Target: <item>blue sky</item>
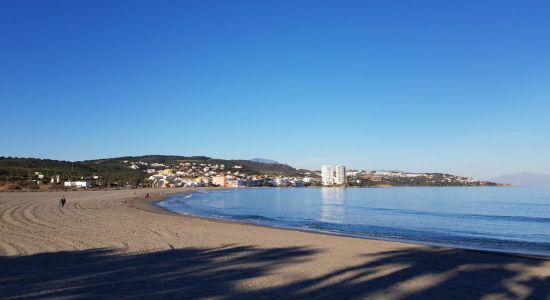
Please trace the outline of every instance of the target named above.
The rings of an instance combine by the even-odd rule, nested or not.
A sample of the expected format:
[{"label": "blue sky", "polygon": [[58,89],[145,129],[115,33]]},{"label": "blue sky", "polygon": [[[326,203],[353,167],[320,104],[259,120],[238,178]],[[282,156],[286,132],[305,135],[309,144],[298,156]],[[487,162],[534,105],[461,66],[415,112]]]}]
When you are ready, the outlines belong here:
[{"label": "blue sky", "polygon": [[318,168],[322,163],[344,164],[351,168],[446,172],[483,178],[522,171],[550,173],[550,1],[73,1],[50,1],[3,1],[0,5],[0,90],[2,135],[0,155],[76,160],[128,155],[159,154],[202,155],[223,158],[267,157],[299,167]]}]

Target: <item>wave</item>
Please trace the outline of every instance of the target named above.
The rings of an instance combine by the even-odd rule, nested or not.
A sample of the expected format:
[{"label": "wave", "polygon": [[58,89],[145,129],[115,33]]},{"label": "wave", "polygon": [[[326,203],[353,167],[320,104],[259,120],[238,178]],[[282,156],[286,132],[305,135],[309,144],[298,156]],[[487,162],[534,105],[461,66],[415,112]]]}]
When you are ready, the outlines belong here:
[{"label": "wave", "polygon": [[461,234],[456,234],[448,232],[434,231],[427,230],[423,231],[400,228],[381,226],[339,224],[320,222],[305,222],[299,225],[300,221],[293,224],[286,224],[286,227],[344,235],[349,235],[357,237],[404,241],[432,245],[438,245],[471,249],[517,253],[534,254],[550,256],[550,242],[520,241],[487,236],[465,236]]},{"label": "wave", "polygon": [[378,208],[372,208],[363,208],[366,210],[391,212],[404,215],[421,215],[435,217],[455,218],[464,219],[479,219],[488,220],[488,219],[505,221],[520,222],[550,223],[550,218],[542,217],[515,216],[507,215],[498,215],[476,214],[463,214],[455,213],[435,212],[431,212],[411,210],[398,209]]},{"label": "wave", "polygon": [[227,217],[234,220],[244,220],[257,221],[261,221],[276,222],[277,220],[263,216],[259,215],[231,215]]}]

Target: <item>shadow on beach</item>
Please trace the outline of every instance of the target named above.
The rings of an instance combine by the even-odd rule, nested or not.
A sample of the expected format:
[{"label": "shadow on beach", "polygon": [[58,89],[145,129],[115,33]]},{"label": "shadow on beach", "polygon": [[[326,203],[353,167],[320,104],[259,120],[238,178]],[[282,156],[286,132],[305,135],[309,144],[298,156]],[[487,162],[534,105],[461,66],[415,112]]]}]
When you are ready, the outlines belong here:
[{"label": "shadow on beach", "polygon": [[[321,251],[314,249],[296,247],[282,248],[264,248],[228,246],[214,249],[179,249],[143,254],[121,254],[109,249],[47,253],[26,256],[0,257],[0,298],[23,298],[28,299],[51,298],[175,298],[190,299],[207,298],[230,299],[253,298],[293,298],[338,299],[371,297],[401,299],[478,299],[488,296],[507,298],[550,299],[550,277],[522,277],[521,268],[542,266],[547,260],[443,248],[408,249],[364,255],[364,263],[305,279],[298,279],[288,284],[272,286],[261,289],[244,290],[239,284],[244,281],[257,279],[279,270],[286,265],[305,262]],[[416,288],[407,289],[407,283],[412,283]],[[423,283],[414,285],[417,280]],[[523,291],[521,296],[516,291]]]}]

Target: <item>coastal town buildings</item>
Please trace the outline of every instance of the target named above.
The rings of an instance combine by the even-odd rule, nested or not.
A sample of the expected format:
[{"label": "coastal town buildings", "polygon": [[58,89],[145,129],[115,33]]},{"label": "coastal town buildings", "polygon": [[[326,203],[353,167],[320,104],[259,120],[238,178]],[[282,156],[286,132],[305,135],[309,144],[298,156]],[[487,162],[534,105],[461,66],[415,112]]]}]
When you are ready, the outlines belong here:
[{"label": "coastal town buildings", "polygon": [[346,170],[345,166],[341,165],[337,165],[334,169],[329,165],[323,165],[321,168],[321,175],[322,185],[325,186],[342,185],[346,185],[347,183]]},{"label": "coastal town buildings", "polygon": [[226,182],[227,180],[225,175],[218,175],[213,177],[212,178],[212,184],[217,186],[224,187],[226,186]]},{"label": "coastal town buildings", "polygon": [[321,186],[358,187],[381,186],[481,186],[490,184],[471,178],[439,173],[416,173],[400,171],[387,171],[348,170],[344,165],[323,165],[320,170],[300,170],[294,173],[290,172],[272,172],[268,174],[262,174],[239,165],[230,164],[226,166],[217,162],[210,163],[192,162],[181,162],[165,163],[136,161],[126,161],[125,166],[131,170],[139,165],[139,170],[148,176],[131,184],[129,178],[114,176],[107,173],[102,174],[70,175],[63,173],[52,172],[47,175],[45,171],[28,173],[32,176],[30,182],[35,185],[47,184],[54,185],[59,184],[65,188],[104,187],[152,187],[156,188],[177,187],[203,187],[214,186],[226,188],[257,187],[300,187]]},{"label": "coastal town buildings", "polygon": [[[214,186],[230,188],[245,187],[288,187],[325,186],[353,186],[357,187],[368,186],[400,186],[423,185],[439,186],[444,185],[484,185],[485,183],[475,179],[445,174],[431,173],[415,173],[399,171],[371,171],[354,169],[348,170],[344,165],[323,165],[320,170],[303,170],[296,174],[273,173],[269,174],[258,174],[247,169],[241,164],[227,166],[216,162],[212,163],[192,162],[194,161],[171,163],[149,163],[138,161],[127,161],[127,166],[138,165],[142,172],[152,175],[146,185],[153,187],[202,186]],[[101,181],[96,181],[95,185],[102,185]],[[114,183],[111,178],[110,183]]]},{"label": "coastal town buildings", "polygon": [[[128,169],[135,170],[135,166],[139,167],[138,171],[142,174],[120,170],[116,173],[104,172],[94,174],[87,171],[77,171],[73,172],[70,164],[71,171],[43,168],[37,171],[33,170],[22,174],[12,173],[4,177],[5,182],[9,181],[14,182],[9,188],[57,189],[64,188],[68,189],[89,188],[131,188],[152,187],[156,188],[177,187],[205,187],[214,186],[226,188],[255,187],[300,187],[323,186],[358,187],[385,186],[494,186],[498,184],[466,177],[440,173],[420,173],[385,170],[371,171],[354,169],[349,170],[343,165],[332,166],[325,165],[315,170],[293,169],[282,170],[275,168],[265,172],[243,164],[228,163],[224,165],[215,160],[206,162],[196,161],[145,162],[138,160],[119,161]],[[44,188],[40,185],[49,185]],[[86,183],[74,183],[78,181]]]},{"label": "coastal town buildings", "polygon": [[229,179],[231,180],[227,180],[226,183],[225,187],[232,188],[239,188],[244,187],[246,186],[246,182],[244,180],[240,179]]}]

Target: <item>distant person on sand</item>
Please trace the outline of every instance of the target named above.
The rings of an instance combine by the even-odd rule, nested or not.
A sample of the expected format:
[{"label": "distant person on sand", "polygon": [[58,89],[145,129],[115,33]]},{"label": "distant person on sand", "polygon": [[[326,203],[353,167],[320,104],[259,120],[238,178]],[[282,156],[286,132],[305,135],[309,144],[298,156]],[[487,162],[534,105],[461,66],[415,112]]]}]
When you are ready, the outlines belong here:
[{"label": "distant person on sand", "polygon": [[62,209],[66,203],[66,200],[64,196],[63,196],[60,201],[59,204]]},{"label": "distant person on sand", "polygon": [[147,193],[146,196],[146,198],[149,198],[149,193]]}]

